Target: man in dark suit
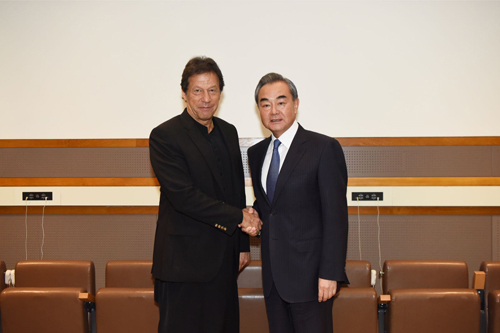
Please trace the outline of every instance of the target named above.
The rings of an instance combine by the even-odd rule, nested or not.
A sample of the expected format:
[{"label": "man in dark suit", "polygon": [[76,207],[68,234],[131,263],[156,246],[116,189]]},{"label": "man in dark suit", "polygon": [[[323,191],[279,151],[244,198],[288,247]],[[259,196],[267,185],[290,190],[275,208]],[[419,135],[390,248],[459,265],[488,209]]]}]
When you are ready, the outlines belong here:
[{"label": "man in dark suit", "polygon": [[347,171],[344,155],[340,145],[335,139],[303,129],[296,121],[299,102],[296,86],[290,81],[278,74],[272,73],[263,76],[254,92],[263,125],[272,132],[272,136],[256,144],[248,150],[248,156],[254,192],[256,199],[254,206],[263,221],[261,248],[262,252],[264,294],[271,333],[333,333],[332,313],[333,299],[339,282],[348,282],[345,272],[347,244],[348,220],[346,193],[347,183]]},{"label": "man in dark suit", "polygon": [[210,58],[198,57],[190,60],[184,70],[181,83],[182,96],[186,103],[184,112],[153,129],[150,136],[150,156],[153,169],[161,187],[161,194],[154,248],[152,273],[155,278],[155,299],[158,303],[160,312],[159,332],[214,333],[233,333],[239,331],[238,297],[236,280],[238,271],[250,261],[248,234],[243,235],[242,230],[255,236],[259,231],[262,223],[256,215],[245,209],[244,176],[237,132],[234,126],[214,116],[224,85],[222,73],[216,63]]}]

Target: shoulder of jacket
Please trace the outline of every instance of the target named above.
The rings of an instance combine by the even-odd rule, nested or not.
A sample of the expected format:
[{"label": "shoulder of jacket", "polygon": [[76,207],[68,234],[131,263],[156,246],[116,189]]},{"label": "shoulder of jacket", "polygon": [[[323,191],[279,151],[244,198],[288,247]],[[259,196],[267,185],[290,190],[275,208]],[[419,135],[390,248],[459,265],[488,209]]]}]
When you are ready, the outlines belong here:
[{"label": "shoulder of jacket", "polygon": [[153,129],[151,133],[156,132],[162,132],[171,131],[175,129],[183,127],[182,126],[182,122],[180,116],[181,115],[178,115],[160,124],[154,128]]},{"label": "shoulder of jacket", "polygon": [[307,138],[307,139],[312,141],[316,144],[325,144],[323,145],[331,144],[335,146],[340,146],[340,143],[334,138],[317,132],[306,130],[304,130],[304,134]]},{"label": "shoulder of jacket", "polygon": [[220,126],[221,128],[225,130],[230,129],[236,131],[236,127],[232,124],[220,118],[216,117],[214,117],[213,120],[214,121],[216,125]]},{"label": "shoulder of jacket", "polygon": [[260,148],[262,148],[264,146],[268,147],[267,146],[269,143],[269,138],[266,138],[262,140],[248,148],[248,152],[251,153],[252,153]]}]

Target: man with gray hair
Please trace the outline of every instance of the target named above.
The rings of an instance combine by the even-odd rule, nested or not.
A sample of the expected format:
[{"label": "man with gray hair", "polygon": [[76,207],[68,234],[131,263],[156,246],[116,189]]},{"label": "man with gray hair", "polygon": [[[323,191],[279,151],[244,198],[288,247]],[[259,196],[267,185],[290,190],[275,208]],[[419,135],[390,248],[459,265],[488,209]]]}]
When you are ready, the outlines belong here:
[{"label": "man with gray hair", "polygon": [[276,73],[271,73],[262,77],[256,88],[255,97],[260,113],[262,123],[273,135],[248,149],[248,156],[254,192],[256,199],[254,206],[263,222],[261,247],[263,271],[263,284],[267,311],[271,333],[333,333],[332,313],[333,299],[339,283],[348,283],[345,268],[347,245],[348,219],[346,193],[347,183],[347,170],[343,151],[337,140],[302,128],[296,121],[299,103],[297,90],[293,82]]}]

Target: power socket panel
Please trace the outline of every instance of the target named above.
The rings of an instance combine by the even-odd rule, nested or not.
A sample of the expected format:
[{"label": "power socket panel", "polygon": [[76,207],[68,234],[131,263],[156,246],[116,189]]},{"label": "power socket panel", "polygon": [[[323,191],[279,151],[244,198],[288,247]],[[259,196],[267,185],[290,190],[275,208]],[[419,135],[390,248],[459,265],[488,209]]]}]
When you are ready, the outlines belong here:
[{"label": "power socket panel", "polygon": [[22,195],[22,200],[24,201],[28,200],[29,201],[52,201],[53,199],[53,192],[23,192]]},{"label": "power socket panel", "polygon": [[362,201],[383,201],[383,192],[352,192],[352,201]]}]

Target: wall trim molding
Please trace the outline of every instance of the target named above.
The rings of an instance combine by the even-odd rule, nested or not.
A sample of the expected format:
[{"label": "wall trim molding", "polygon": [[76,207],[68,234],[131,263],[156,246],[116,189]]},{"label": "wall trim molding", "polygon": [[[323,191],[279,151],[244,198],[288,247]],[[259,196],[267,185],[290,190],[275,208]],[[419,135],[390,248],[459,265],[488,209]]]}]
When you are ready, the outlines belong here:
[{"label": "wall trim molding", "polygon": [[356,177],[350,177],[348,180],[348,186],[500,186],[500,177]]},{"label": "wall trim molding", "polygon": [[[363,137],[337,138],[341,145],[347,147],[371,147],[394,146],[493,146],[500,145],[500,136],[487,136],[483,137]],[[145,147],[149,147],[149,140],[145,138],[137,138],[135,139],[35,139],[0,139],[0,148],[92,148]],[[240,140],[254,140],[247,138],[240,138]],[[261,137],[255,140],[260,141]]]},{"label": "wall trim molding", "polygon": [[118,148],[149,147],[149,139],[0,139],[0,148]]},{"label": "wall trim molding", "polygon": [[[158,206],[129,206],[125,207],[95,206],[45,206],[45,215],[158,215]],[[383,215],[500,215],[500,207],[393,207],[389,207],[379,207],[380,214]],[[22,206],[0,206],[0,214],[17,215],[24,215],[26,211],[26,207]],[[359,208],[360,215],[377,215],[377,207],[368,207],[364,206]],[[28,206],[28,215],[38,215],[42,214],[43,206]],[[348,207],[349,215],[358,215],[358,207]]]},{"label": "wall trim molding", "polygon": [[152,178],[0,178],[0,186],[21,186],[25,187],[42,186],[159,186],[158,179],[150,177]]},{"label": "wall trim molding", "polygon": [[[348,181],[348,186],[500,186],[500,177],[357,177],[351,177]],[[158,180],[152,177],[150,178],[0,178],[0,186],[21,186],[25,187],[52,186],[159,186]],[[252,186],[251,178],[245,180],[245,186]]]}]

